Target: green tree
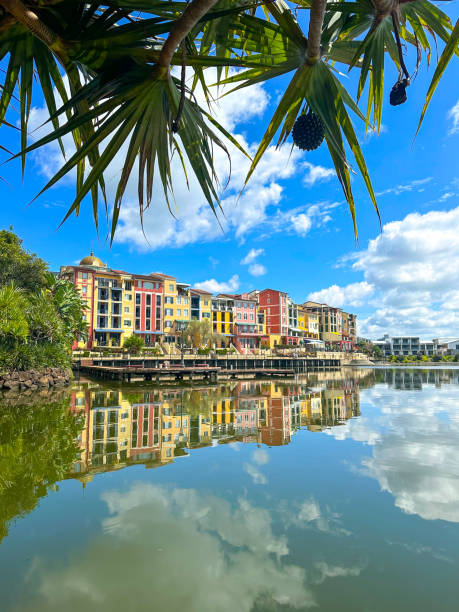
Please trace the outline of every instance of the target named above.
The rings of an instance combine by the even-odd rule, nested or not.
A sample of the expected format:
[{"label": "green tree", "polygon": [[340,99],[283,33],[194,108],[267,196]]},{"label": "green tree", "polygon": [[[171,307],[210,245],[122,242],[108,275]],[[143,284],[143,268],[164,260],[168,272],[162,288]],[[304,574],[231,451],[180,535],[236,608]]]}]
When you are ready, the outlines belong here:
[{"label": "green tree", "polygon": [[135,354],[139,353],[144,347],[145,345],[143,338],[140,336],[134,334],[124,339],[123,346],[122,347]]},{"label": "green tree", "polygon": [[9,284],[0,285],[0,370],[39,368],[49,366],[69,367],[70,363],[70,350],[73,343],[78,336],[85,338],[87,334],[87,325],[83,317],[84,305],[77,290],[72,283],[57,278],[48,272],[46,263],[23,250],[21,240],[11,232],[0,232],[0,255],[5,263],[7,270],[3,278],[10,278]]},{"label": "green tree", "polygon": [[58,278],[50,273],[47,278],[47,285],[51,295],[53,303],[57,310],[59,317],[62,322],[64,333],[69,342],[79,338],[86,341],[88,336],[88,325],[84,318],[84,314],[85,304],[79,292],[73,283],[67,280]]},{"label": "green tree", "polygon": [[0,287],[7,285],[13,282],[16,287],[29,291],[36,291],[42,288],[46,285],[47,272],[48,268],[46,263],[34,254],[24,250],[22,246],[22,240],[15,234],[12,231],[0,230]]},{"label": "green tree", "polygon": [[[18,99],[23,173],[27,154],[57,139],[65,152],[65,136],[72,134],[75,150],[69,152],[62,167],[43,189],[48,189],[72,171],[76,175],[76,195],[65,217],[78,212],[85,196],[92,198],[96,225],[100,200],[111,215],[113,239],[126,186],[134,167],[138,172],[140,217],[152,201],[154,180],[159,178],[168,204],[174,183],[183,181],[184,175],[172,173],[171,159],[175,153],[181,161],[185,175],[194,174],[212,211],[217,212],[221,193],[212,150],[218,146],[227,152],[226,141],[240,148],[239,143],[216,122],[206,68],[215,67],[211,80],[238,89],[275,79],[281,95],[247,174],[247,182],[275,137],[278,147],[288,139],[298,117],[313,111],[327,146],[355,224],[355,209],[351,181],[351,155],[377,211],[377,204],[363,154],[350,115],[371,128],[380,129],[387,64],[392,63],[400,75],[391,93],[392,104],[403,103],[411,75],[424,57],[428,63],[439,42],[441,51],[421,113],[418,129],[435,90],[451,58],[458,54],[459,20],[454,27],[449,16],[428,0],[366,0],[331,2],[324,0],[297,0],[289,6],[282,0],[264,2],[259,6],[248,0],[192,0],[188,3],[156,0],[118,0],[114,2],[59,0],[0,0],[0,57],[6,65],[0,105],[0,123],[6,123],[6,112]],[[39,86],[50,114],[52,128],[47,135],[28,147],[28,128],[33,88]],[[126,151],[113,203],[106,200],[105,176],[114,176],[109,166],[120,150]],[[340,74],[352,68],[361,74],[356,93]],[[199,83],[209,104],[205,109],[198,105],[194,92]],[[366,98],[363,114],[356,104],[364,94]],[[170,71],[173,65],[182,66],[180,78]],[[61,69],[69,81],[69,90],[65,87]],[[237,69],[235,74],[228,73],[231,66]]]},{"label": "green tree", "polygon": [[27,313],[27,300],[23,291],[12,284],[0,287],[0,342],[8,346],[27,339],[29,332],[29,327]]},{"label": "green tree", "polygon": [[213,331],[211,320],[206,318],[200,321],[196,320],[193,320],[188,323],[184,334],[187,342],[191,344],[191,346],[195,348],[210,347],[212,343],[216,341],[221,337]]}]

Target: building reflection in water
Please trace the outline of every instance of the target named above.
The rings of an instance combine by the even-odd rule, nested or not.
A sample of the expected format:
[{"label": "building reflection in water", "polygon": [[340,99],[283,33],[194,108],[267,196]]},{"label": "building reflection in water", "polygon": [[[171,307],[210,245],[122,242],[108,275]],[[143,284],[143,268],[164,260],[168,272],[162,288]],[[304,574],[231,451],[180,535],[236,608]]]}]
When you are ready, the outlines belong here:
[{"label": "building reflection in water", "polygon": [[187,449],[238,442],[278,446],[290,443],[296,432],[301,428],[317,431],[341,425],[351,418],[360,415],[359,389],[367,378],[374,382],[374,374],[370,372],[345,378],[342,372],[311,375],[303,381],[296,382],[268,381],[239,381],[210,387],[129,389],[105,389],[98,385],[83,383],[71,392],[71,411],[83,418],[84,426],[78,437],[80,456],[68,477],[77,477],[84,482],[91,480],[94,473],[119,469],[135,464],[143,464],[148,468],[158,467],[172,462],[175,458],[188,454]]}]

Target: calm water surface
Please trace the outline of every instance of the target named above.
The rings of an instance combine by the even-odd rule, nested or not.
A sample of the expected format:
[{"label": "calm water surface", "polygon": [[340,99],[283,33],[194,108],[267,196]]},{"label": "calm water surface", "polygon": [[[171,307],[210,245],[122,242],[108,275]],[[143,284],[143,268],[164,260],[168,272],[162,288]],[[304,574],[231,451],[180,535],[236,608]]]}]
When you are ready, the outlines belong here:
[{"label": "calm water surface", "polygon": [[162,610],[186,612],[308,610],[353,611],[456,611],[459,607],[459,370],[350,370],[311,375],[296,382],[235,382],[208,387],[108,387],[89,382],[43,396],[0,396],[0,606],[3,611],[129,611]]}]

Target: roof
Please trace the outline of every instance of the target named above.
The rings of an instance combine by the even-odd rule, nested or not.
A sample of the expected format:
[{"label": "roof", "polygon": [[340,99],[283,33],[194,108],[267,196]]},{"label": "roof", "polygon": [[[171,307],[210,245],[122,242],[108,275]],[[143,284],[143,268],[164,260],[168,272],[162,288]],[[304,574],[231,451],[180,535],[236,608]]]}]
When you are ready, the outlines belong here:
[{"label": "roof", "polygon": [[152,271],[151,276],[155,276],[169,279],[174,280],[177,278],[175,277],[158,272],[153,272]]},{"label": "roof", "polygon": [[207,291],[199,289],[193,288],[190,289],[191,293],[195,293],[205,295],[212,295],[212,292]]},{"label": "roof", "polygon": [[81,260],[79,265],[87,266],[102,267],[106,267],[106,264],[103,264],[103,263],[98,257],[94,256],[92,250],[90,255],[85,257]]}]

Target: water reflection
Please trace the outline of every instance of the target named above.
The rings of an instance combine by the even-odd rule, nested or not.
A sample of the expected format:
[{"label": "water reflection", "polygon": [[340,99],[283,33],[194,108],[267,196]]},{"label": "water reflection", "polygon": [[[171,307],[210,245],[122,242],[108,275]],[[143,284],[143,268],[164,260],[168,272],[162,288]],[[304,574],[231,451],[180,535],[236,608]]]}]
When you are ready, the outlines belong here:
[{"label": "water reflection", "polygon": [[[152,468],[164,465],[185,454],[187,449],[239,442],[278,446],[288,444],[302,426],[314,431],[341,425],[347,420],[360,415],[359,386],[356,377],[343,377],[343,373],[331,380],[329,373],[300,382],[265,382],[247,381],[224,384],[213,387],[178,388],[174,387],[133,391],[125,388],[114,390],[88,384],[72,391],[70,401],[71,411],[84,419],[84,426],[78,438],[81,459],[75,463],[71,476],[77,475],[83,481],[89,480],[95,472],[118,469],[138,462]],[[374,374],[367,372],[360,380],[374,380]]]},{"label": "water reflection", "polygon": [[59,394],[19,397],[16,401],[0,398],[0,519],[5,537],[0,548],[2,609],[24,611],[165,609],[209,612],[213,610],[252,612],[317,609],[344,612],[362,610],[449,611],[457,609],[459,556],[459,370],[352,370],[313,374],[296,381],[248,381],[198,387],[107,387],[87,381]]}]

